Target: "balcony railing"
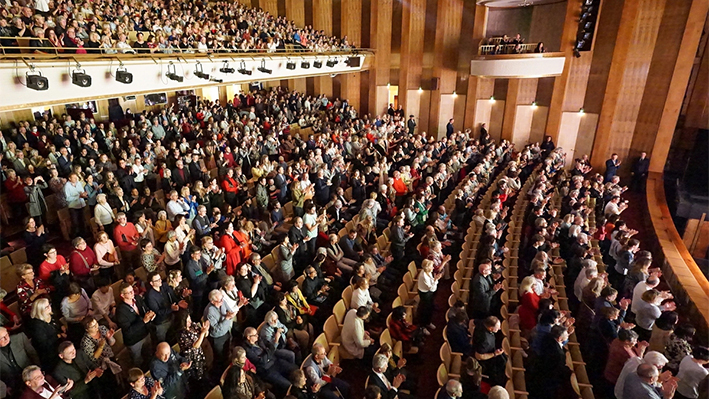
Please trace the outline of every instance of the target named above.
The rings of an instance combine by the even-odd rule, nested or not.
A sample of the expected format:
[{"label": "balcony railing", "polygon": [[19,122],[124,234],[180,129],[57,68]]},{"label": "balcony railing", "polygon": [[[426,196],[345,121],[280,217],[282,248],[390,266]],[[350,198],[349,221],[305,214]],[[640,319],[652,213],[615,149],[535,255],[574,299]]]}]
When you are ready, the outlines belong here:
[{"label": "balcony railing", "polygon": [[525,44],[488,44],[479,46],[478,55],[485,55],[508,54],[515,54],[534,53],[539,43],[527,43]]}]

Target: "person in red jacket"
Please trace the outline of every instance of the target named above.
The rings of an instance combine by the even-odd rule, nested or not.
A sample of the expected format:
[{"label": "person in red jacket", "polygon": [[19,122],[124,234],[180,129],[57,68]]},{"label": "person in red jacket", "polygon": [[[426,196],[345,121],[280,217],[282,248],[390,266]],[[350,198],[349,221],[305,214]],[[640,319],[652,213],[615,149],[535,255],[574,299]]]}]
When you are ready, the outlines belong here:
[{"label": "person in red jacket", "polygon": [[94,251],[89,247],[84,239],[80,237],[76,237],[72,242],[74,249],[69,256],[69,266],[74,279],[88,292],[92,292],[95,288],[91,276],[92,272],[99,270],[98,260]]},{"label": "person in red jacket", "polygon": [[237,195],[239,191],[239,185],[237,181],[234,177],[234,169],[228,169],[225,177],[222,182],[222,187],[225,193],[225,201],[231,205],[236,207],[236,201]]},{"label": "person in red jacket", "polygon": [[424,330],[415,325],[410,323],[407,320],[406,309],[404,306],[400,306],[392,309],[391,318],[389,324],[389,330],[392,338],[403,343],[403,348],[405,352],[412,353],[418,352],[418,345],[423,344],[423,338],[425,334]]},{"label": "person in red jacket", "polygon": [[242,259],[241,254],[241,247],[233,237],[234,230],[233,223],[229,222],[220,231],[220,238],[217,246],[223,249],[226,256],[226,271],[227,275],[235,275],[238,266],[241,262]]},{"label": "person in red jacket", "polygon": [[539,303],[542,297],[535,292],[533,288],[535,281],[534,276],[527,276],[522,281],[519,288],[520,298],[518,311],[519,315],[519,324],[522,331],[525,332],[531,331],[537,324],[537,316],[539,309]]},{"label": "person in red jacket", "polygon": [[128,222],[125,213],[119,212],[116,219],[118,223],[114,229],[114,241],[120,249],[122,257],[130,268],[138,267],[138,258],[140,254],[140,250],[138,248],[138,243],[140,239],[140,235],[133,223]]}]

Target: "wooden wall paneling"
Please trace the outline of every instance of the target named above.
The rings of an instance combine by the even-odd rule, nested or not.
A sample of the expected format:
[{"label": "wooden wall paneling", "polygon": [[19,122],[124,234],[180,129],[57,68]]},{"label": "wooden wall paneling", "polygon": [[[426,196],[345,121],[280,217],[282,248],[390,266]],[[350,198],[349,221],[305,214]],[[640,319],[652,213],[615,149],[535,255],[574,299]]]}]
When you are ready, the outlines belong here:
[{"label": "wooden wall paneling", "polygon": [[[477,8],[475,2],[468,1],[463,3],[462,16],[460,28],[459,39],[460,43],[464,43],[464,45],[459,45],[457,60],[457,71],[455,91],[459,96],[467,93],[468,83],[468,79],[470,75],[470,62],[473,55],[477,55],[477,51],[476,38],[474,30],[475,16]],[[458,118],[459,123],[463,123],[463,117]]]},{"label": "wooden wall paneling", "polygon": [[[333,29],[333,0],[312,0],[313,16],[313,28],[317,30],[323,30],[328,35],[332,35]],[[333,79],[328,76],[320,76],[314,78],[314,89],[316,94],[324,94],[330,97],[333,97]]]},{"label": "wooden wall paneling", "polygon": [[[571,1],[567,2],[562,2],[533,6],[530,26],[529,35],[525,38],[527,43],[532,43],[543,42],[548,51],[560,51],[563,31],[565,27],[565,13],[568,8],[568,3],[576,3],[576,1]],[[580,11],[580,5],[575,11]]]},{"label": "wooden wall paneling", "polygon": [[269,13],[270,14],[275,17],[278,17],[278,0],[259,0],[259,5],[264,11]]},{"label": "wooden wall paneling", "polygon": [[[613,152],[625,161],[631,144],[637,117],[639,113],[652,56],[665,7],[666,0],[639,0],[624,3],[620,24],[607,85],[591,158],[592,165],[602,171],[605,162]],[[624,163],[624,168],[629,168],[628,163]]]},{"label": "wooden wall paneling", "polygon": [[419,129],[425,129],[420,113],[421,95],[418,90],[422,85],[423,46],[426,15],[426,0],[412,0],[403,3],[400,62],[399,77],[399,102],[408,114],[414,114],[418,119]]},{"label": "wooden wall paneling", "polygon": [[492,138],[499,142],[501,140],[502,132],[503,121],[505,113],[506,105],[506,101],[502,100],[497,100],[493,102],[489,102],[489,100],[479,100],[482,101],[486,101],[490,104],[490,108],[489,123],[487,123],[488,128],[488,132]]},{"label": "wooden wall paneling", "polygon": [[528,139],[532,121],[532,114],[531,109],[523,115],[520,121],[517,121],[517,114],[520,106],[525,107],[530,106],[536,96],[536,91],[538,80],[537,78],[513,78],[509,80],[505,102],[506,102],[502,127],[501,138],[507,140],[514,142],[520,141],[518,136]]},{"label": "wooden wall paneling", "polygon": [[530,28],[532,17],[533,7],[517,7],[513,8],[491,8],[488,17],[487,31],[488,37],[499,37],[505,35],[512,37],[518,33],[525,38],[529,37]]},{"label": "wooden wall paneling", "polygon": [[257,3],[257,0],[241,0],[238,2],[242,4],[245,6],[250,8],[251,7],[256,7],[258,6],[251,3]]},{"label": "wooden wall paneling", "polygon": [[409,90],[409,94],[415,93],[414,95],[418,96],[419,103],[417,108],[420,109],[419,115],[419,119],[418,123],[420,131],[424,131],[436,137],[436,132],[430,130],[429,125],[429,117],[430,115],[427,111],[427,107],[430,103],[431,99],[431,91],[427,90],[420,92],[413,90]]},{"label": "wooden wall paneling", "polygon": [[[351,44],[360,45],[362,34],[362,0],[341,0],[341,36],[346,36]],[[341,98],[347,99],[350,105],[359,111],[361,110],[360,95],[360,73],[349,73],[342,75],[341,83]],[[339,60],[344,63],[344,58]]]},{"label": "wooden wall paneling", "polygon": [[709,74],[709,41],[707,41],[705,50],[700,60],[700,64],[698,69],[697,76],[692,87],[692,91],[691,96],[688,100],[688,104],[686,108],[686,112],[685,127],[705,129],[709,129],[709,79],[705,79]]},{"label": "wooden wall paneling", "polygon": [[555,143],[557,141],[560,129],[561,115],[565,111],[564,105],[568,90],[568,81],[575,63],[573,53],[576,35],[578,28],[578,18],[583,0],[568,0],[567,4],[563,30],[561,36],[559,51],[564,52],[566,60],[562,74],[554,78],[554,83],[547,121],[547,132],[552,138]]},{"label": "wooden wall paneling", "polygon": [[471,126],[464,125],[464,121],[466,108],[466,102],[467,94],[458,94],[455,96],[453,96],[454,100],[453,115],[455,122],[456,131],[464,131],[465,129],[472,128]]},{"label": "wooden wall paneling", "polygon": [[[285,0],[285,15],[288,20],[293,20],[298,27],[305,27],[305,2],[301,0]],[[286,84],[290,91],[306,92],[307,85],[306,84],[306,78],[299,78],[295,79],[288,79]]]},{"label": "wooden wall paneling", "polygon": [[[709,11],[709,0],[693,0],[691,6],[676,60],[674,70],[667,93],[664,106],[653,146],[650,164],[650,172],[662,172],[669,151],[670,145],[680,111],[681,104],[691,72],[692,64],[707,18]],[[699,94],[703,94],[706,100],[706,90],[702,93],[694,91]],[[706,81],[706,74],[702,80]]]},{"label": "wooden wall paneling", "polygon": [[489,97],[493,96],[494,90],[494,79],[475,76],[469,76],[463,124],[465,128],[470,128],[477,133],[480,123],[489,123],[489,117],[487,120],[483,121],[478,118],[478,113],[477,108],[479,104],[485,104],[485,102],[481,103],[480,100],[484,100],[489,103]]},{"label": "wooden wall paneling", "polygon": [[[597,126],[599,118],[599,114],[591,113],[585,113],[581,116],[578,129],[578,133],[574,147],[566,153],[573,153],[573,158],[578,158],[584,155],[590,154],[592,150]],[[567,165],[571,160],[567,155]]]},{"label": "wooden wall paneling", "polygon": [[[633,160],[644,151],[651,154],[668,95],[674,70],[677,63],[683,35],[688,21],[688,15],[692,1],[686,2],[671,2],[667,4],[659,30],[657,42],[648,73],[647,81],[640,106],[641,111],[638,115],[635,130],[628,155],[628,161]],[[693,50],[685,54],[689,57],[678,65],[686,72],[686,78],[681,88],[677,87],[680,94],[679,103],[673,104],[678,116],[681,105],[681,101],[686,91],[688,81],[700,36],[704,26],[705,16],[701,21],[698,32],[693,43]],[[670,134],[674,132],[676,117]],[[686,68],[681,64],[687,63]]]},{"label": "wooden wall paneling", "polygon": [[[439,137],[445,133],[445,126],[450,118],[442,118],[442,113],[453,115],[452,110],[443,110],[442,95],[452,95],[456,89],[458,62],[458,56],[460,43],[463,8],[463,0],[438,0],[434,53],[433,78],[439,80],[435,91],[432,87],[429,114],[429,131]],[[457,128],[461,127],[460,120]]]},{"label": "wooden wall paneling", "polygon": [[530,128],[529,142],[541,142],[546,134],[546,124],[549,108],[548,106],[537,106],[535,110]]},{"label": "wooden wall paneling", "polygon": [[[392,29],[393,0],[373,0],[371,4],[370,44],[376,51],[374,60],[375,64],[369,72],[369,113],[376,115],[385,111],[387,107],[388,97],[388,92],[387,85],[390,81]],[[406,89],[406,86],[399,85],[399,90]]]}]

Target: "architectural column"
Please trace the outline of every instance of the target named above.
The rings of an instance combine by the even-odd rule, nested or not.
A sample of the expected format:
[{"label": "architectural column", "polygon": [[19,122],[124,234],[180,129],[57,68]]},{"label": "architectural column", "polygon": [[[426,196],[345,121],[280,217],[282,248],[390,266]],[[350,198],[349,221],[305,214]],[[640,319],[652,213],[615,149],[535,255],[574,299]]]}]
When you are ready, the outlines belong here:
[{"label": "architectural column", "polygon": [[[347,36],[349,43],[357,46],[361,46],[362,36],[362,0],[341,0],[341,36]],[[341,81],[340,98],[348,100],[350,105],[354,107],[357,111],[361,113],[360,93],[361,73],[348,73],[341,76]],[[341,57],[340,62],[345,62]]]},{"label": "architectural column", "polygon": [[[387,86],[390,82],[391,46],[392,20],[393,0],[376,0],[371,2],[370,45],[376,52],[373,66],[369,72],[369,112],[373,115],[378,115],[384,112],[387,108],[389,95],[389,91]],[[403,94],[404,92],[400,86]]]},{"label": "architectural column", "polygon": [[[296,26],[301,27],[305,27],[305,3],[301,0],[285,0],[285,6],[286,18],[295,22]],[[291,91],[297,91],[302,93],[306,93],[306,78],[296,78],[294,79],[288,79],[287,82],[288,89]]]},{"label": "architectural column", "polygon": [[[312,0],[313,8],[313,28],[317,30],[324,30],[326,35],[332,35],[333,25],[333,7],[332,0]],[[314,90],[317,95],[324,94],[329,97],[333,97],[333,82],[331,77],[327,75],[323,76],[318,76],[314,78]]]},{"label": "architectural column", "polygon": [[[650,172],[663,172],[667,158],[685,93],[692,69],[693,63],[709,11],[709,0],[693,0],[691,6],[671,80],[670,85],[665,101],[664,107],[655,139],[650,160]],[[706,75],[700,75],[699,79],[706,79]]]},{"label": "architectural column", "polygon": [[[565,112],[577,112],[583,105],[593,55],[592,51],[582,52],[580,58],[576,58],[572,53],[575,46],[579,15],[583,2],[582,0],[568,0],[565,19],[562,35],[560,51],[565,53],[566,60],[562,74],[554,79],[554,84],[551,102],[549,108],[546,131],[555,143],[558,143],[560,130]],[[564,129],[564,135],[571,134],[575,137],[578,132],[569,132]]]},{"label": "architectural column", "polygon": [[[402,3],[402,25],[399,78],[399,101],[406,113],[415,115],[418,121],[420,113],[421,94],[419,90],[422,86],[423,52],[423,47],[426,13],[426,0],[411,0]],[[420,130],[426,128],[419,125]]]},{"label": "architectural column", "polygon": [[[488,123],[491,109],[491,105],[490,101],[482,102],[479,100],[488,99],[493,95],[494,89],[494,79],[475,76],[469,76],[467,86],[465,110],[463,124],[464,128],[471,128],[476,135],[478,128],[481,123]],[[486,37],[488,14],[488,7],[480,5],[475,5],[475,11],[472,40],[475,55],[477,55],[477,47],[482,39]],[[470,63],[468,61],[468,71],[470,67]],[[480,118],[476,115],[481,112]]]},{"label": "architectural column", "polygon": [[502,127],[502,133],[501,138],[510,141],[516,145],[516,148],[523,148],[528,142],[531,130],[533,115],[535,108],[532,104],[535,100],[538,82],[538,78],[513,78],[509,80]]},{"label": "architectural column", "polygon": [[660,25],[667,0],[638,0],[624,3],[606,89],[590,162],[598,170],[604,170],[605,161],[614,153],[618,154],[620,159],[625,160],[631,144],[646,84]]},{"label": "architectural column", "polygon": [[[463,0],[438,0],[434,53],[433,76],[433,81],[431,89],[428,128],[430,134],[439,137],[445,134],[445,126],[454,114],[454,105],[456,97],[454,93],[456,88],[458,53],[460,44],[460,31],[462,22]],[[458,130],[462,130],[462,123],[457,123]]]}]

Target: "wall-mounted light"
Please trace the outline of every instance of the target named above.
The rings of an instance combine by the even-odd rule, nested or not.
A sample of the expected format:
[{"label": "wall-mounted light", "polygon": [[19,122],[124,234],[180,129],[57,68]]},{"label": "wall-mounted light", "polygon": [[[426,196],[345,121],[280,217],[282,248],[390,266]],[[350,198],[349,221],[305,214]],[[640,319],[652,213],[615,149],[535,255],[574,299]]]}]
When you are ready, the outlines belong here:
[{"label": "wall-mounted light", "polygon": [[183,82],[184,78],[183,76],[179,75],[176,74],[176,68],[172,61],[171,60],[169,64],[168,64],[166,76],[168,78],[171,80],[179,82]]},{"label": "wall-mounted light", "polygon": [[491,96],[489,100],[492,104],[493,103],[496,101],[494,97],[495,96]]},{"label": "wall-mounted light", "polygon": [[585,113],[585,112],[584,108],[580,108],[578,112],[579,115],[584,115]]},{"label": "wall-mounted light", "polygon": [[458,96],[456,92],[454,91],[452,94],[452,98],[457,98],[457,96]]},{"label": "wall-mounted light", "polygon": [[535,100],[533,103],[532,101],[531,107],[533,110],[537,108],[538,106]]},{"label": "wall-mounted light", "polygon": [[390,88],[391,84],[390,86],[390,83],[387,83],[387,88]]},{"label": "wall-mounted light", "polygon": [[423,91],[422,87],[419,87],[418,89],[418,93],[421,94],[423,93]]}]

